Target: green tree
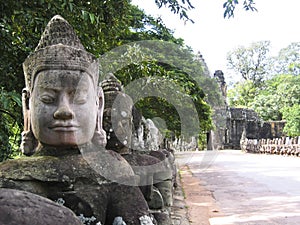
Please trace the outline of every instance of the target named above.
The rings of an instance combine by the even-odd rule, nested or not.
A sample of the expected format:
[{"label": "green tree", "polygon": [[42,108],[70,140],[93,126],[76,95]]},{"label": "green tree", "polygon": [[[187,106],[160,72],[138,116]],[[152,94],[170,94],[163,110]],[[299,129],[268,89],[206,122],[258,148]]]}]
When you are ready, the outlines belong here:
[{"label": "green tree", "polygon": [[[173,13],[178,14],[179,14],[180,18],[189,21],[193,22],[193,20],[189,18],[187,11],[194,8],[193,4],[188,0],[183,0],[179,1],[173,0],[155,0],[155,2],[160,9],[163,6],[168,7]],[[238,6],[239,2],[238,0],[227,0],[223,3],[224,13],[224,18],[229,18],[234,17],[234,12],[236,7]],[[245,11],[256,11],[258,10],[254,7],[255,3],[254,0],[244,0],[242,5]]]},{"label": "green tree", "polygon": [[296,104],[291,107],[285,107],[282,111],[283,115],[283,119],[284,119],[287,121],[284,128],[284,132],[286,132],[288,136],[294,137],[295,136],[300,136],[300,104]]},{"label": "green tree", "polygon": [[[131,81],[135,76],[134,74],[142,71],[142,74],[161,72],[161,77],[169,79],[174,79],[179,86],[182,85],[181,89],[184,95],[190,95],[193,99],[203,117],[208,119],[201,121],[203,129],[207,129],[210,125],[210,108],[204,100],[204,92],[210,88],[200,88],[199,83],[209,83],[213,86],[214,84],[209,77],[197,76],[203,73],[203,64],[194,61],[193,57],[195,57],[189,48],[184,46],[183,40],[174,38],[172,31],[167,28],[160,19],[157,19],[147,15],[128,1],[123,0],[103,1],[93,0],[89,1],[61,0],[15,1],[9,0],[0,2],[0,32],[2,44],[0,46],[0,50],[2,53],[0,57],[0,75],[6,79],[0,79],[0,87],[4,88],[2,93],[20,93],[24,85],[24,81],[22,67],[22,63],[25,59],[34,49],[37,45],[40,37],[48,21],[56,14],[61,14],[74,28],[83,44],[89,52],[99,56],[119,46],[136,41],[147,40],[156,40],[172,42],[186,49],[184,55],[186,55],[186,60],[180,60],[188,65],[192,62],[193,66],[187,66],[184,68],[178,68],[170,63],[161,63],[161,60],[145,60],[138,66],[134,64],[119,70],[115,72],[125,84]],[[16,110],[9,109],[8,111],[17,121],[18,127],[22,127],[21,107],[16,104]],[[6,122],[1,124],[1,131],[8,134],[6,128],[14,132],[7,136],[0,136],[7,140],[16,130],[11,121],[5,120]],[[177,121],[169,112],[171,122],[170,129],[175,129]],[[191,79],[186,77],[187,74],[197,74],[196,78]],[[147,99],[143,103],[139,103],[141,109],[146,108]],[[9,149],[9,142],[5,142],[3,149]],[[2,98],[9,99],[8,95],[2,94]],[[213,96],[218,100],[218,94],[208,96]],[[173,4],[175,1],[170,1],[165,4]],[[166,101],[162,99],[157,100],[161,103]],[[180,14],[180,10],[172,12]],[[178,61],[175,56],[173,62]],[[176,47],[171,51],[176,52]]]},{"label": "green tree", "polygon": [[[261,113],[263,108],[265,108],[265,113],[260,114],[265,118],[272,119],[281,118],[282,116],[281,112],[277,110],[280,105],[276,104],[276,101],[280,98],[280,102],[285,101],[289,101],[290,98],[284,92],[288,89],[290,93],[294,93],[292,86],[294,81],[290,82],[293,77],[299,74],[300,56],[300,48],[299,43],[293,43],[279,52],[278,56],[270,57],[266,54],[269,50],[269,42],[260,42],[254,43],[248,48],[240,47],[228,53],[228,66],[236,72],[244,80],[234,85],[234,90],[229,90],[229,103],[234,106],[253,107]],[[284,87],[284,85],[291,85],[288,87]],[[280,96],[286,96],[284,98]]]},{"label": "green tree", "polygon": [[249,80],[245,80],[245,81],[238,82],[235,84],[234,84],[233,88],[228,90],[228,96],[227,94],[228,100],[228,102],[230,106],[241,108],[249,108],[253,102],[255,97],[257,93],[257,88],[254,86],[253,81]]},{"label": "green tree", "polygon": [[287,108],[293,107],[295,105],[300,103],[300,76],[296,76],[289,74],[287,75],[278,75],[266,81],[265,88],[259,91],[255,97],[252,103],[249,107],[253,108],[264,120],[279,120],[283,119],[283,111]]},{"label": "green tree", "polygon": [[[228,0],[223,3],[224,13],[224,18],[229,18],[234,17],[234,13],[236,6],[239,4],[238,0]],[[255,4],[256,3],[252,0],[244,0],[243,3],[243,8],[247,11],[257,11],[256,7],[254,6]]]},{"label": "green tree", "polygon": [[[124,85],[126,92],[130,95],[139,100],[136,105],[142,112],[145,117],[151,118],[160,117],[165,121],[169,130],[177,136],[182,135],[182,125],[185,119],[184,124],[188,124],[188,131],[183,133],[187,136],[197,135],[201,132],[209,131],[212,127],[211,114],[211,108],[205,101],[215,102],[213,100],[219,100],[214,104],[219,106],[221,101],[217,86],[205,71],[201,60],[195,56],[190,48],[186,47],[180,47],[177,45],[165,42],[142,41],[129,45],[123,46],[107,54],[102,58],[103,64],[103,70],[109,72],[114,72]],[[110,61],[116,61],[119,59],[117,64],[108,63]],[[182,111],[184,115],[178,114],[178,111]],[[179,106],[179,110],[175,106]]]},{"label": "green tree", "polygon": [[267,93],[269,94],[260,94],[256,96],[250,107],[256,111],[262,119],[266,121],[271,120],[278,121],[282,119],[282,114],[280,110],[281,108],[281,102],[279,102],[279,96],[277,93],[271,94]]},{"label": "green tree", "polygon": [[285,48],[281,49],[278,55],[279,56],[272,57],[270,60],[268,71],[273,75],[280,74],[288,74],[299,75],[300,73],[300,42],[294,42],[289,45]]},{"label": "green tree", "polygon": [[233,88],[228,91],[228,98],[230,106],[253,108],[263,120],[280,120],[285,119],[287,123],[284,131],[289,135],[297,135],[299,124],[299,115],[296,113],[300,103],[300,78],[299,74],[300,70],[300,46],[298,42],[292,43],[287,47],[282,49],[276,57],[268,57],[267,53],[269,50],[269,42],[259,42],[254,44],[247,48],[242,47],[233,51],[228,54],[228,61],[229,67],[242,76],[243,80],[235,84]]},{"label": "green tree", "polygon": [[262,41],[253,43],[248,47],[241,46],[228,53],[227,56],[228,68],[231,69],[238,74],[245,80],[249,80],[252,81],[255,87],[262,87],[262,82],[265,78],[265,74],[267,73],[266,67],[268,64],[268,55],[270,43],[269,41]]},{"label": "green tree", "polygon": [[[78,31],[80,37],[87,49],[97,55],[103,53],[119,43],[120,40],[129,41],[125,39],[131,34],[130,27],[135,25],[134,18],[125,16],[132,10],[138,10],[130,6],[127,1],[79,1],[65,0],[53,1],[49,0],[29,1],[10,1],[1,1],[0,6],[0,33],[1,41],[0,50],[2,54],[0,56],[0,74],[2,78],[0,81],[1,95],[1,121],[0,127],[2,160],[6,158],[12,153],[11,149],[17,146],[10,141],[14,134],[20,135],[20,131],[16,131],[15,124],[12,120],[16,120],[18,127],[22,127],[22,123],[21,108],[18,104],[13,107],[5,107],[8,105],[12,105],[14,101],[20,102],[20,94],[24,85],[24,80],[22,67],[22,63],[25,59],[34,49],[37,45],[42,32],[50,18],[56,14],[62,13],[65,18],[75,25],[75,30]],[[12,93],[18,93],[14,99],[10,98]]]},{"label": "green tree", "polygon": [[3,88],[1,88],[0,91],[0,144],[1,142],[0,149],[0,162],[11,157],[19,154],[18,150],[20,135],[19,137],[20,131],[20,127],[18,123],[19,119],[15,115],[13,112],[21,110],[21,106],[20,95],[14,91],[8,92]]},{"label": "green tree", "polygon": [[88,1],[58,0],[59,1],[47,0],[40,0],[38,1],[2,1],[0,7],[0,31],[2,43],[0,49],[3,53],[0,57],[1,62],[0,73],[4,75],[8,79],[1,79],[0,86],[5,87],[8,91],[15,90],[20,93],[23,87],[24,82],[22,68],[22,63],[25,59],[34,49],[37,45],[40,37],[48,21],[56,14],[61,14],[65,19],[71,23],[83,44],[87,50],[98,56],[108,51],[117,46],[134,41],[139,40],[158,39],[172,41],[178,41],[172,36],[172,32],[164,26],[162,22],[146,15],[136,7],[129,4],[129,1],[100,1],[96,0]]}]

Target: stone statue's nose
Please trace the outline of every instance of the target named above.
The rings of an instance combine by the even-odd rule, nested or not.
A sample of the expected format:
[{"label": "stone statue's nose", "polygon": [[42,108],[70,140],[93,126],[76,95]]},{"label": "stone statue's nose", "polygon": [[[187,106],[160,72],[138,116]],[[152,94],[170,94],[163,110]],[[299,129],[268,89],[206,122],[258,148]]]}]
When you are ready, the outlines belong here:
[{"label": "stone statue's nose", "polygon": [[74,117],[74,113],[71,107],[70,106],[70,100],[68,94],[63,92],[60,97],[58,107],[54,113],[54,115],[53,115],[55,119],[66,120],[75,118]]},{"label": "stone statue's nose", "polygon": [[54,118],[57,119],[66,120],[75,118],[74,117],[74,113],[70,106],[69,99],[67,95],[68,94],[63,93],[60,98],[60,101],[57,109],[54,114]]},{"label": "stone statue's nose", "polygon": [[65,120],[74,118],[74,114],[72,110],[67,106],[64,106],[66,105],[60,107],[55,111],[54,116],[54,118],[57,119],[61,119]]}]

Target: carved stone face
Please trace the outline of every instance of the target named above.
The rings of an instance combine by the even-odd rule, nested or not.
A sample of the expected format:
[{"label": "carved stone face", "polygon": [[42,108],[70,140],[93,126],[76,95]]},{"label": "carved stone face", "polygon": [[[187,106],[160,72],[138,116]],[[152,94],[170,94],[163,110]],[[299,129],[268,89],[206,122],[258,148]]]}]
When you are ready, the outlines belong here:
[{"label": "carved stone face", "polygon": [[38,73],[34,82],[34,86],[30,100],[31,124],[34,135],[40,143],[55,146],[76,146],[90,142],[95,131],[97,114],[96,95],[97,95],[91,77],[86,73],[81,71],[63,70],[46,70]]},{"label": "carved stone face", "polygon": [[124,93],[119,93],[114,100],[114,104],[113,104],[112,108],[106,108],[103,115],[104,119],[103,127],[107,134],[107,149],[114,150],[120,153],[124,153],[125,149],[131,146],[132,126],[132,106],[133,104],[131,99],[123,94]]}]

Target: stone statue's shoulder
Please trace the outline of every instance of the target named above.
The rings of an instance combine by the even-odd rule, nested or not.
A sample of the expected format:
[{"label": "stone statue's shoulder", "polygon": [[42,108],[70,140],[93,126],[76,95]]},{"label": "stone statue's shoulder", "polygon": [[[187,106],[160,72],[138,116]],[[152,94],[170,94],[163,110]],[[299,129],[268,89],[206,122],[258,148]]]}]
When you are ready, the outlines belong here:
[{"label": "stone statue's shoulder", "polygon": [[86,153],[82,152],[83,157],[89,165],[94,171],[96,173],[107,179],[107,180],[119,182],[123,183],[123,179],[127,179],[132,180],[135,176],[135,175],[129,163],[119,154],[115,152],[110,150],[106,150],[102,149],[101,151],[86,152]]},{"label": "stone statue's shoulder", "polygon": [[40,224],[48,225],[55,224],[67,224],[78,225],[82,224],[79,218],[71,210],[48,199],[32,193],[23,191],[3,188],[1,188],[0,191],[0,224],[21,224],[25,225]]},{"label": "stone statue's shoulder", "polygon": [[0,164],[0,178],[12,179],[17,180],[30,180],[35,178],[37,179],[45,176],[45,171],[47,171],[49,175],[50,174],[54,172],[54,168],[52,168],[52,164],[56,161],[56,158],[51,156],[39,156],[35,157],[22,157],[18,159],[14,159],[5,161],[1,163]]},{"label": "stone statue's shoulder", "polygon": [[110,150],[107,150],[107,153],[113,157],[115,164],[114,162],[114,166],[119,167],[117,168],[121,170],[119,172],[121,176],[127,175],[128,176],[134,176],[134,173],[131,166],[124,157],[123,157],[118,153],[114,151]]},{"label": "stone statue's shoulder", "polygon": [[49,156],[39,156],[23,157],[18,159],[8,160],[4,162],[0,163],[0,179],[20,180],[27,181],[32,180],[36,180],[50,182],[64,182],[64,177],[69,177],[69,179],[75,179],[80,176],[90,174],[91,176],[91,170],[87,162],[79,155],[67,156],[63,157]]},{"label": "stone statue's shoulder", "polygon": [[136,166],[146,166],[158,164],[160,163],[160,160],[158,158],[151,156],[147,154],[139,154],[135,152],[132,154],[124,155],[124,158],[131,164],[129,165]]}]

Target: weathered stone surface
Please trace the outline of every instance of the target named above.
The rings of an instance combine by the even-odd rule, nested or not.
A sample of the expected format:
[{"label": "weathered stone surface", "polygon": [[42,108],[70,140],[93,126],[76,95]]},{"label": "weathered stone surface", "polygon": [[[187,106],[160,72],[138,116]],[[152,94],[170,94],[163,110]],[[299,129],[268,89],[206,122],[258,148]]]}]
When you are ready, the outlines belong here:
[{"label": "weathered stone surface", "polygon": [[[104,103],[102,89],[98,87],[99,69],[99,60],[93,55],[86,51],[70,24],[58,14],[52,18],[48,24],[35,51],[31,53],[23,63],[26,87],[23,91],[22,97],[24,120],[24,128],[21,147],[24,154],[33,156],[29,158],[24,158],[8,161],[0,164],[0,187],[19,189],[38,194],[53,200],[62,199],[67,207],[83,218],[97,218],[91,223],[95,224],[99,221],[103,225],[111,225],[115,217],[120,216],[128,224],[140,225],[140,218],[144,216],[150,216],[148,206],[139,189],[135,184],[137,180],[128,162],[116,152],[105,150],[106,138],[105,132],[102,128],[103,109]],[[125,113],[120,112],[123,118]]]},{"label": "weathered stone surface", "polygon": [[[65,205],[78,215],[82,214],[86,217],[96,217],[95,223],[99,221],[103,224],[111,225],[116,216],[122,216],[126,222],[127,225],[132,224],[136,225],[139,224],[139,218],[144,215],[149,215],[147,205],[139,189],[135,187],[119,184],[129,182],[127,179],[133,179],[133,173],[127,162],[116,153],[104,150],[102,151],[93,151],[84,153],[83,156],[79,154],[69,154],[58,157],[54,156],[37,156],[15,160],[10,160],[0,164],[0,187],[4,187],[29,191],[53,200],[64,199]],[[108,174],[107,171],[114,173],[111,180],[107,179]],[[119,164],[109,164],[114,160],[119,161]]]},{"label": "weathered stone surface", "polygon": [[105,80],[101,82],[101,87],[103,88],[105,101],[103,117],[103,127],[107,134],[107,140],[106,149],[113,150],[121,154],[125,154],[130,152],[131,141],[132,135],[132,108],[133,104],[132,100],[129,96],[122,92],[122,87],[120,81],[112,74],[108,74]]},{"label": "weathered stone surface", "polygon": [[[163,173],[169,172],[169,169],[159,158],[149,155],[150,149],[146,147],[140,151],[131,148],[131,140],[134,135],[131,133],[136,131],[131,128],[137,127],[141,120],[137,123],[133,123],[133,102],[130,96],[127,95],[123,92],[121,82],[112,74],[107,74],[106,79],[101,82],[101,87],[103,88],[105,99],[103,127],[107,133],[107,143],[106,148],[120,153],[129,163],[133,168],[134,171],[140,178],[139,186],[143,186],[141,188],[146,199],[149,200],[149,196],[151,195],[151,188],[146,186],[153,185],[154,181],[158,182],[162,181],[161,177]],[[148,126],[149,133],[144,135],[153,144],[158,137],[159,131],[151,120],[146,120],[150,123],[151,122],[152,127]],[[158,149],[158,143],[154,144]],[[155,131],[151,133],[151,129]]]},{"label": "weathered stone surface", "polygon": [[164,181],[165,180],[172,180],[173,172],[173,167],[170,163],[166,155],[163,151],[159,150],[160,151],[152,151],[148,154],[150,155],[158,159],[159,159],[161,164],[164,165],[164,170],[159,171],[156,175],[157,180],[154,180],[155,183]]},{"label": "weathered stone surface", "polygon": [[167,179],[169,180],[165,180],[162,182],[160,182],[155,185],[159,190],[162,196],[164,201],[164,205],[169,207],[173,205],[173,184],[171,179]]},{"label": "weathered stone surface", "polygon": [[158,224],[161,225],[165,225],[172,224],[172,222],[170,216],[168,212],[162,212],[158,213],[153,213],[154,216],[157,221],[159,221]]},{"label": "weathered stone surface", "polygon": [[172,204],[172,184],[173,169],[174,159],[168,151],[154,151],[153,156],[150,150],[158,150],[163,141],[162,136],[152,120],[143,118],[134,107],[131,97],[127,95],[123,92],[121,83],[113,74],[108,74],[105,80],[101,82],[101,86],[104,92],[105,100],[103,127],[107,133],[107,143],[106,148],[120,153],[132,167],[134,172],[139,178],[137,185],[138,185],[148,203],[149,208],[156,211],[155,213],[158,224],[165,225],[170,224],[170,216],[162,212],[164,209]]},{"label": "weathered stone surface", "polygon": [[7,225],[47,225],[51,225],[55,224],[60,225],[82,225],[80,220],[71,210],[48,199],[28,192],[10,189],[0,188],[0,224]]},{"label": "weathered stone surface", "polygon": [[157,189],[159,188],[153,187],[152,194],[150,200],[149,199],[148,204],[150,209],[154,209],[158,210],[159,209],[163,209],[165,205],[164,206],[164,201],[162,196],[159,190]]},{"label": "weathered stone surface", "polygon": [[[153,181],[156,173],[156,169],[159,169],[155,165],[159,163],[160,161],[155,158],[145,154],[140,154],[136,152],[133,152],[129,154],[124,154],[122,155],[126,160],[132,167],[134,172],[139,178],[137,184],[142,192],[146,200],[146,201],[150,201],[152,197],[153,193]],[[160,167],[160,170],[164,168]]]}]

